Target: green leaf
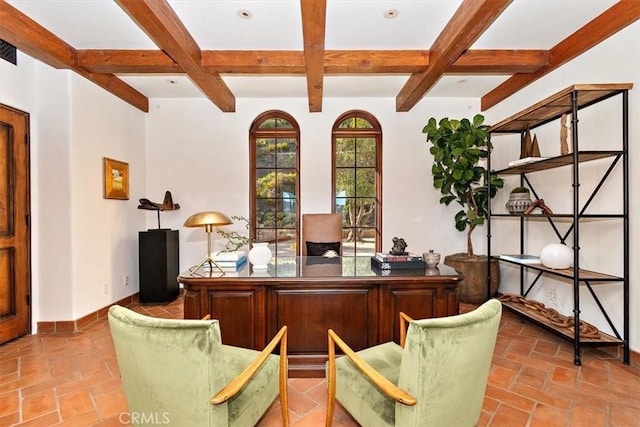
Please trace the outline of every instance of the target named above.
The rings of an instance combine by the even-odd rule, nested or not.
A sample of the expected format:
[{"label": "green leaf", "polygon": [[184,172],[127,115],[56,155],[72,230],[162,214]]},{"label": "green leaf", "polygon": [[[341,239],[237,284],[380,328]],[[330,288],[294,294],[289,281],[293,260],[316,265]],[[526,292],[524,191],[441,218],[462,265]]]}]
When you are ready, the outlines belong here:
[{"label": "green leaf", "polygon": [[445,196],[441,197],[440,202],[441,204],[445,204],[447,206],[453,201],[456,199],[455,196],[447,195],[449,196]]}]

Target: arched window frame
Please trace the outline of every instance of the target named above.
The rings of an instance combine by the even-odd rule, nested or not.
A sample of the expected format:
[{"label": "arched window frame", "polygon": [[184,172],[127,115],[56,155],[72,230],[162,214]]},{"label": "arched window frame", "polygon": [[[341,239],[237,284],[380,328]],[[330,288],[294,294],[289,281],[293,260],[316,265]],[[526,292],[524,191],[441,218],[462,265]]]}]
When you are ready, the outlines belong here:
[{"label": "arched window frame", "polygon": [[[332,130],[332,199],[333,197],[332,211],[337,213],[337,176],[336,178],[337,164],[336,153],[337,147],[336,138],[347,138],[370,137],[375,138],[376,149],[375,158],[375,182],[374,186],[375,190],[374,200],[376,205],[374,223],[375,239],[374,252],[380,252],[382,247],[381,239],[382,233],[382,129],[377,119],[370,113],[360,110],[351,110],[341,115],[334,123]],[[340,127],[343,122],[353,118],[358,118],[366,120],[371,126],[371,128],[344,128]],[[345,227],[343,217],[343,231],[353,227]],[[357,246],[354,254],[358,256]]]},{"label": "arched window frame", "polygon": [[[258,175],[257,154],[256,141],[263,138],[295,138],[296,144],[296,148],[295,171],[296,175],[294,204],[295,202],[295,255],[299,255],[300,229],[300,213],[299,209],[300,203],[300,132],[298,123],[292,116],[285,112],[277,110],[272,110],[260,114],[253,122],[250,128],[249,137],[250,179],[250,189],[249,193],[250,215],[249,221],[252,240],[260,240],[261,233],[264,229],[258,228],[257,209],[257,195],[256,184]],[[292,128],[260,128],[267,121],[275,118],[282,119],[290,124]],[[268,239],[274,256],[276,257],[283,251],[278,250],[280,243],[277,238],[274,240]],[[275,229],[276,237],[281,229],[276,225]]]}]

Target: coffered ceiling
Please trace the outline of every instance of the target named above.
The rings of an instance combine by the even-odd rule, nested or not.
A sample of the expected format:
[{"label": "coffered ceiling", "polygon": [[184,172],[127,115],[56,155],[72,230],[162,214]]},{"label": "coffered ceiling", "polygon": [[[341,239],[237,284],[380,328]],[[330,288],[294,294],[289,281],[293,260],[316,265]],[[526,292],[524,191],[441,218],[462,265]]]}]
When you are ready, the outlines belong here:
[{"label": "coffered ceiling", "polygon": [[148,111],[149,98],[206,97],[224,112],[235,112],[237,98],[307,98],[310,112],[320,112],[325,97],[395,97],[397,111],[409,111],[415,104],[430,97],[480,97],[483,111],[581,54],[640,18],[640,0],[384,0],[245,0],[0,0],[0,37],[28,55],[59,69],[70,69],[141,110]]}]

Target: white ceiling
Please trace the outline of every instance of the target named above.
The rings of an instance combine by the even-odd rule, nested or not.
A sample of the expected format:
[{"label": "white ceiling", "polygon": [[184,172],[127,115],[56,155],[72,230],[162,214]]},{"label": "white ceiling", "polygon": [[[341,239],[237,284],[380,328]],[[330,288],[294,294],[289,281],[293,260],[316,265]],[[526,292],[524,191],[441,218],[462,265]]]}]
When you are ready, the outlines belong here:
[{"label": "white ceiling", "polygon": [[[325,50],[376,50],[428,50],[460,4],[461,0],[362,0],[327,0]],[[171,6],[187,28],[202,50],[303,50],[303,41],[300,0],[168,0]],[[76,49],[159,49],[113,0],[5,0]],[[541,49],[548,50],[613,5],[616,0],[515,0],[480,38],[473,44],[472,49]],[[323,97],[396,97],[410,75],[374,75],[324,76]],[[306,76],[223,75],[223,80],[237,98],[307,97]],[[118,75],[148,98],[205,97],[184,75],[148,75]],[[502,75],[457,75],[444,75],[425,97],[481,97],[510,77]],[[386,19],[383,14],[391,9],[398,10],[397,18]],[[239,10],[249,11],[253,17],[245,20],[239,17]]]}]

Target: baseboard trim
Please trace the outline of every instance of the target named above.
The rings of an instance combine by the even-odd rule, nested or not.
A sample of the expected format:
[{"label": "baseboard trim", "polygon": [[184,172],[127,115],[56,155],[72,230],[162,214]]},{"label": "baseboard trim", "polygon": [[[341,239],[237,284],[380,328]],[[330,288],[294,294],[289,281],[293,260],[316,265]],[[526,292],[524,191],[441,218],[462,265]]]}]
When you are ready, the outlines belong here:
[{"label": "baseboard trim", "polygon": [[47,321],[37,322],[37,333],[53,333],[74,332],[90,325],[99,320],[106,319],[109,308],[114,305],[118,305],[127,306],[133,303],[137,303],[139,299],[139,293],[136,293],[115,302],[94,312],[88,314],[76,320],[54,321]]}]

